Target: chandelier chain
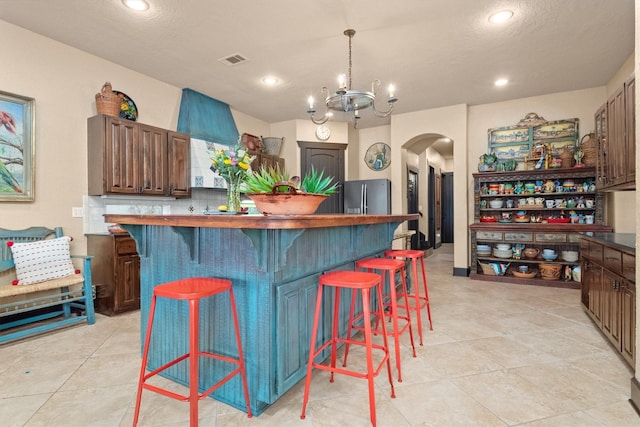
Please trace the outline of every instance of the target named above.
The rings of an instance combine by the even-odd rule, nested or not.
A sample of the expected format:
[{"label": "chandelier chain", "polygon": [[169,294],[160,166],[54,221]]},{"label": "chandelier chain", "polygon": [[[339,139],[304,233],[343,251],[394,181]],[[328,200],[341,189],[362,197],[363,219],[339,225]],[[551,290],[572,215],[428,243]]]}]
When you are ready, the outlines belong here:
[{"label": "chandelier chain", "polygon": [[349,39],[349,53],[348,74],[348,90],[352,90],[352,42],[353,36],[356,32],[353,30],[347,30],[345,33],[348,35]]}]

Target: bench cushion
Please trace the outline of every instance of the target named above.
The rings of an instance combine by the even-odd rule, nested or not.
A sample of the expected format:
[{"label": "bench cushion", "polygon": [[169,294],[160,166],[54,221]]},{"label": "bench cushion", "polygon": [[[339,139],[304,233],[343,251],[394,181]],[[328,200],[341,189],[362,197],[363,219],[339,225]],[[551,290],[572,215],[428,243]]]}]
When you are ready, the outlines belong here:
[{"label": "bench cushion", "polygon": [[19,285],[28,285],[72,275],[76,272],[70,257],[70,245],[71,237],[64,236],[59,238],[26,243],[14,243],[10,246],[12,253]]},{"label": "bench cushion", "polygon": [[74,274],[69,276],[54,279],[43,282],[36,283],[29,286],[15,286],[11,284],[0,284],[0,298],[26,294],[34,292],[43,291],[54,289],[58,289],[67,286],[71,286],[83,283],[84,279],[83,274]]}]

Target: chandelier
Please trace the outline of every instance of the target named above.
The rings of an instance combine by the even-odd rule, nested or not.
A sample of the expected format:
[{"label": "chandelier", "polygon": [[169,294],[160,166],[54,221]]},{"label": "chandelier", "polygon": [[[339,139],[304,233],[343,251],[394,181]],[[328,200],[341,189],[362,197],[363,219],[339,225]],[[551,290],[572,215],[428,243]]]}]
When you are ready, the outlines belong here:
[{"label": "chandelier", "polygon": [[389,116],[394,108],[394,104],[397,100],[394,94],[394,89],[393,85],[389,85],[387,102],[389,108],[385,111],[379,111],[376,107],[375,103],[376,95],[376,87],[381,86],[381,81],[377,79],[372,81],[370,91],[356,90],[352,90],[352,39],[356,31],[352,29],[348,29],[343,32],[349,39],[349,47],[348,80],[343,73],[338,77],[338,88],[334,93],[330,93],[327,87],[322,87],[321,92],[325,94],[325,110],[322,117],[316,118],[315,102],[313,97],[309,97],[307,111],[313,123],[320,124],[326,123],[333,114],[332,111],[345,112],[350,114],[352,123],[356,128],[361,111],[366,109],[371,108],[375,116],[382,118]]}]

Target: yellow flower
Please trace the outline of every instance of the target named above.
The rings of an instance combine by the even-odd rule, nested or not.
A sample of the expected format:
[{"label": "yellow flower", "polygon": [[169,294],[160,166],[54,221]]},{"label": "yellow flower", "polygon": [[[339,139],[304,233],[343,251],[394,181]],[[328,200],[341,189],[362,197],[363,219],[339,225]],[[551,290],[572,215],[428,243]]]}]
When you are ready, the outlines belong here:
[{"label": "yellow flower", "polygon": [[231,160],[229,159],[224,159],[223,163],[226,165],[230,165],[231,164]]},{"label": "yellow flower", "polygon": [[246,170],[248,170],[249,166],[250,165],[243,162],[239,162],[238,165],[240,167]]}]

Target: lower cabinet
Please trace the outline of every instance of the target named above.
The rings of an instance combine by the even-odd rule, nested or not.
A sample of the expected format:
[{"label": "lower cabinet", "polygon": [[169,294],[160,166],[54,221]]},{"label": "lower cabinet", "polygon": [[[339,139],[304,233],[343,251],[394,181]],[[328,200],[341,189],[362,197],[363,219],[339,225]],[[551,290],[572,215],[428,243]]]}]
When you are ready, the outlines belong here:
[{"label": "lower cabinet", "polygon": [[110,235],[87,235],[87,253],[95,257],[92,261],[92,276],[93,282],[96,287],[96,297],[95,306],[96,312],[110,316],[140,308],[140,259],[136,251],[135,241],[127,233]]},{"label": "lower cabinet", "polygon": [[622,249],[608,246],[604,243],[583,239],[581,246],[582,296],[582,304],[591,318],[632,367],[635,365],[635,254],[628,253]]}]

